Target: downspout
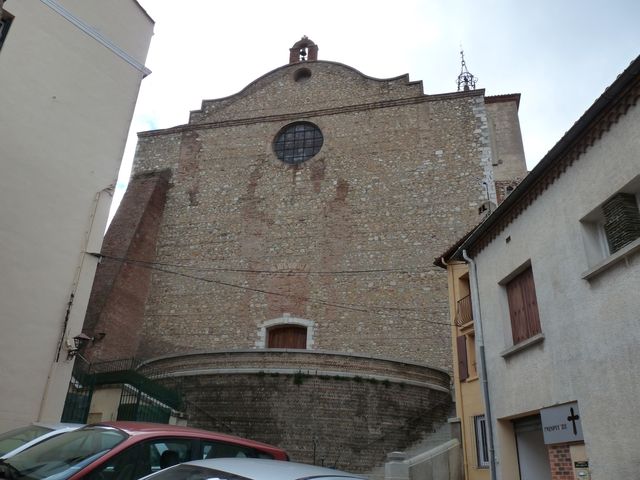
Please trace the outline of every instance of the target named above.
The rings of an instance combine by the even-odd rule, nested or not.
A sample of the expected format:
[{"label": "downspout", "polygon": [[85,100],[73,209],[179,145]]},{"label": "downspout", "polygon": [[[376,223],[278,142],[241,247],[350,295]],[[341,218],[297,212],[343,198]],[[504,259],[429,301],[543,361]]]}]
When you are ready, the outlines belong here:
[{"label": "downspout", "polygon": [[487,431],[491,480],[496,480],[497,478],[493,431],[493,426],[488,385],[484,343],[482,321],[480,306],[477,273],[477,267],[475,261],[467,255],[467,251],[463,249],[462,254],[464,259],[470,266],[469,270],[472,307],[474,313],[475,333],[476,331],[475,340],[477,349],[479,354],[480,366],[480,374],[482,389],[483,400],[485,404],[485,414]]}]

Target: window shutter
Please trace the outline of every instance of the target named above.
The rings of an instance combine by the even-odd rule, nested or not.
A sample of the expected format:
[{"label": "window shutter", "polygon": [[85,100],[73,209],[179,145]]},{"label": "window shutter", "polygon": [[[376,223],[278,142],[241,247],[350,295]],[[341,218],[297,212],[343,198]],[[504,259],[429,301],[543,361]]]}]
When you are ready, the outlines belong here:
[{"label": "window shutter", "polygon": [[522,276],[522,284],[521,286],[525,312],[526,338],[529,338],[541,332],[534,280],[533,277],[532,270],[528,269]]},{"label": "window shutter", "polygon": [[534,280],[531,267],[523,272],[512,280],[507,286],[507,292],[511,322],[513,342],[516,344],[541,332]]},{"label": "window shutter", "polygon": [[462,335],[457,337],[457,348],[458,368],[460,381],[466,380],[469,376],[468,369],[468,364],[466,342],[466,336]]}]

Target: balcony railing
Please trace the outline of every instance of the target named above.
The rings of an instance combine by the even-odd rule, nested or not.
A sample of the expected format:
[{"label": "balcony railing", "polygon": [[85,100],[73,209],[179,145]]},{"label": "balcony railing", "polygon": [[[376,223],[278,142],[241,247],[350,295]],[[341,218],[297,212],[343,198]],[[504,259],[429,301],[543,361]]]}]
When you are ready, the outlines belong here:
[{"label": "balcony railing", "polygon": [[461,326],[468,323],[473,321],[473,316],[471,300],[470,294],[458,300],[457,303],[455,322],[457,326]]}]

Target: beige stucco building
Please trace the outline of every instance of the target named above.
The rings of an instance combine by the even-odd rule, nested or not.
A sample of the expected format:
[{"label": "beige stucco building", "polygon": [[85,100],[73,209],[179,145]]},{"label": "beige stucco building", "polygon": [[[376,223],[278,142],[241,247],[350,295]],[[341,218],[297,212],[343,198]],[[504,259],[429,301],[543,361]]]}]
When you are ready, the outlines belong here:
[{"label": "beige stucco building", "polygon": [[638,204],[640,188],[640,61],[638,57],[607,89],[490,217],[461,244],[456,258],[470,260],[470,287],[479,299],[473,310],[481,313],[496,456],[497,479],[510,480],[590,478],[594,480],[638,478],[640,432],[637,423],[637,400],[640,395],[640,377],[635,365],[638,361],[640,296],[640,214]]},{"label": "beige stucco building", "polygon": [[463,470],[465,480],[489,480],[489,452],[485,412],[480,381],[481,377],[475,346],[475,326],[471,303],[468,268],[465,262],[448,259],[444,256],[436,260],[436,264],[447,270],[450,313],[452,334],[453,379],[456,413],[456,417],[449,421],[459,424],[462,447]]},{"label": "beige stucco building", "polygon": [[0,431],[35,420],[59,420],[73,365],[74,336],[80,334],[97,260],[85,253],[99,251],[121,159],[141,80],[149,73],[144,64],[153,29],[153,21],[135,0],[100,1],[96,0],[11,0],[0,3],[0,97],[3,103],[0,118],[0,244],[0,392]]}]

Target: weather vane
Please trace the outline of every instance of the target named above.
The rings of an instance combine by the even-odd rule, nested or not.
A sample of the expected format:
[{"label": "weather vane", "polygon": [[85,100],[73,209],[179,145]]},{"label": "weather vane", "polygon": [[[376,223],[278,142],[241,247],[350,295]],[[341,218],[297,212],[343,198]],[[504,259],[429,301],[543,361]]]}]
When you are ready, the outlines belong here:
[{"label": "weather vane", "polygon": [[477,80],[475,76],[468,71],[464,57],[464,51],[461,49],[460,53],[461,57],[461,72],[458,77],[457,81],[458,91],[466,91],[470,90],[475,89]]}]

